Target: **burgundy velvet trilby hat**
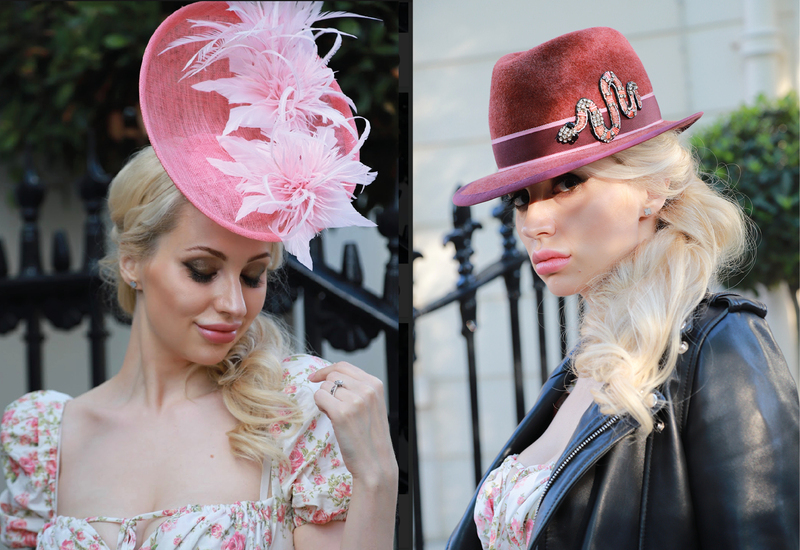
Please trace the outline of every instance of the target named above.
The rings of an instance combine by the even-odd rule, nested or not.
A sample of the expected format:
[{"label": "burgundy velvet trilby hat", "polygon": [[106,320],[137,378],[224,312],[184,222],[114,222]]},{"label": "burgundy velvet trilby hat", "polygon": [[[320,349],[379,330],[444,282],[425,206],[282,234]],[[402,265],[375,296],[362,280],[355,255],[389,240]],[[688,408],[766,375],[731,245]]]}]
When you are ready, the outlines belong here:
[{"label": "burgundy velvet trilby hat", "polygon": [[650,80],[639,58],[623,35],[611,28],[597,27],[565,34],[527,51],[505,55],[495,65],[492,76],[489,111],[490,134],[498,172],[473,182],[459,189],[452,200],[456,205],[467,206],[490,200],[565,173],[636,145],[672,129],[683,130],[698,120],[702,112],[676,122],[663,120]]}]

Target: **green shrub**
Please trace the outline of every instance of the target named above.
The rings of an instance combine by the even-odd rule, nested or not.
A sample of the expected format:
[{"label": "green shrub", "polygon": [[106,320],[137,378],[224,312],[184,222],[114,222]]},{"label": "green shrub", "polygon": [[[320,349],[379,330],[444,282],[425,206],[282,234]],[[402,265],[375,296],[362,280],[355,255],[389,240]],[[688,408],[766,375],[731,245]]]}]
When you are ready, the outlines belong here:
[{"label": "green shrub", "polygon": [[[45,167],[70,176],[81,174],[86,166],[87,133],[91,129],[96,132],[101,149],[101,160],[109,171],[117,170],[123,159],[111,154],[106,125],[110,114],[138,104],[138,74],[143,52],[149,38],[166,15],[181,3],[138,2],[0,2],[0,81],[4,82],[0,105],[0,160],[9,170],[14,180],[18,180],[21,173],[24,152],[28,150],[34,155],[38,169]],[[119,152],[127,157],[132,148]],[[147,142],[142,132],[139,145]]]},{"label": "green shrub", "polygon": [[[89,130],[97,136],[99,161],[108,173],[115,174],[133,151],[148,142],[136,119],[138,104],[138,74],[145,47],[156,27],[171,13],[189,2],[116,1],[86,1],[42,2],[12,1],[0,3],[0,82],[4,83],[0,95],[0,160],[14,181],[21,179],[26,151],[32,152],[36,169],[61,174],[55,186],[66,186],[85,171]],[[394,197],[398,147],[398,27],[396,3],[380,2],[337,1],[324,3],[323,11],[347,11],[379,19],[342,18],[323,22],[357,35],[358,39],[345,37],[341,47],[330,63],[343,90],[353,99],[359,112],[372,124],[372,132],[362,150],[362,159],[379,173],[377,184],[366,187],[357,206],[364,212],[377,204],[389,205]],[[327,52],[334,38],[327,36],[320,39],[320,51]]]},{"label": "green shrub", "polygon": [[798,129],[800,122],[797,92],[792,92],[779,100],[768,100],[761,95],[753,105],[743,106],[692,137],[692,144],[697,148],[701,161],[701,170],[706,173],[707,180],[713,183],[716,178],[728,181],[735,190],[737,199],[759,229],[758,244],[746,273],[732,280],[739,288],[755,290],[757,282],[771,288],[783,280],[788,283],[794,298],[798,289],[800,254],[799,168]]}]

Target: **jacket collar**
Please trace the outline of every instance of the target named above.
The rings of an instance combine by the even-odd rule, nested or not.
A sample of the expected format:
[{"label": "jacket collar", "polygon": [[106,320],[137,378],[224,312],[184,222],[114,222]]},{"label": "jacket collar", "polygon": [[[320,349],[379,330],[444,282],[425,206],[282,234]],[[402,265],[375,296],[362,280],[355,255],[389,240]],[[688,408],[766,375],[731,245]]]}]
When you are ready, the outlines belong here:
[{"label": "jacket collar", "polygon": [[633,432],[639,424],[625,416],[609,416],[600,412],[599,407],[595,402],[587,409],[561,457],[557,460],[536,512],[533,531],[529,548],[534,548],[538,540],[556,509],[572,487],[588,470],[620,440]]},{"label": "jacket collar", "polygon": [[[635,431],[639,426],[638,422],[626,415],[607,415],[601,412],[598,404],[593,403],[585,412],[564,452],[557,460],[536,512],[530,547],[534,548],[540,536],[558,506],[581,477],[618,442]],[[656,392],[655,404],[651,409],[654,415],[665,406],[666,400],[660,392]],[[567,370],[568,365],[562,364],[561,370]],[[529,444],[534,440],[529,440],[525,443]]]}]

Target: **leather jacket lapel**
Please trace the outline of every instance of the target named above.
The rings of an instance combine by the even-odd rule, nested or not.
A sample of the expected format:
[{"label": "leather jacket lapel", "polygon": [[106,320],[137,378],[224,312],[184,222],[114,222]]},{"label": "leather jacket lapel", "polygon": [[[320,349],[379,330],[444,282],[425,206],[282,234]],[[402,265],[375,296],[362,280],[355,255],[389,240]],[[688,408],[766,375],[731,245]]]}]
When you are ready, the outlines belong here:
[{"label": "leather jacket lapel", "polygon": [[535,515],[534,528],[530,541],[529,549],[535,547],[553,513],[575,483],[605,454],[619,441],[634,431],[637,424],[628,417],[610,416],[601,413],[597,404],[592,404],[584,414],[573,436],[562,455],[556,463]]}]

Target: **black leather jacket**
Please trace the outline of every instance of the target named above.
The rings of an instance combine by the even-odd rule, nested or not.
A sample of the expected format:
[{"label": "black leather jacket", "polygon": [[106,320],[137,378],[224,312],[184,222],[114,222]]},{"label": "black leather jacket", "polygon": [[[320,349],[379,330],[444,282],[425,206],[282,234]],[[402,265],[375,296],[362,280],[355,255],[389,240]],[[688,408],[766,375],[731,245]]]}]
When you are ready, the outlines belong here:
[{"label": "black leather jacket", "polygon": [[[637,424],[628,417],[608,417],[593,404],[583,416],[573,437],[554,470],[536,515],[530,548],[598,550],[657,549],[766,549],[798,549],[800,449],[798,426],[798,391],[765,320],[766,307],[730,293],[708,296],[682,334],[690,348],[680,356],[674,376],[661,388],[664,399],[657,404],[656,422],[663,428],[644,439],[633,434]],[[497,468],[509,454],[519,453],[539,437],[550,424],[554,402],[562,395],[570,375],[567,359],[545,383],[538,400],[487,472]],[[473,518],[475,495],[467,511],[449,540],[448,549],[469,550],[481,548]]]}]

